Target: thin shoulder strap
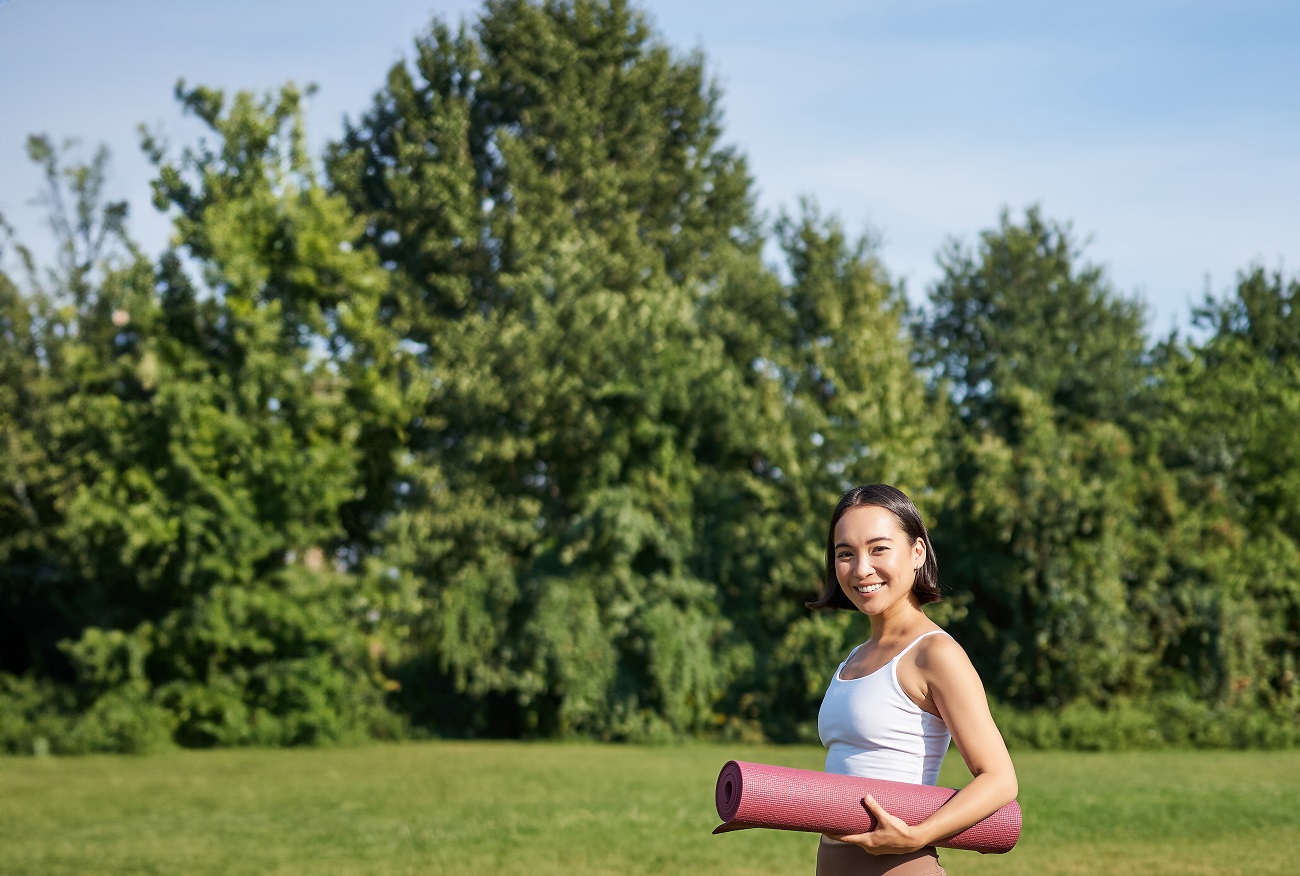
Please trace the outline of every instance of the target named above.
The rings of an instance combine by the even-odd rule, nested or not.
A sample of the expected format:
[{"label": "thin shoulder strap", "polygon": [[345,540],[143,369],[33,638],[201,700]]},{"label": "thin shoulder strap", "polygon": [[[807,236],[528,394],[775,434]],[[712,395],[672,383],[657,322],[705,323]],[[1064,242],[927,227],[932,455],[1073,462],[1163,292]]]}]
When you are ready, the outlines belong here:
[{"label": "thin shoulder strap", "polygon": [[937,634],[946,634],[945,630],[933,630],[922,634],[915,639],[910,643],[897,655],[893,658],[894,662],[900,659],[918,643],[923,639],[929,636]]}]

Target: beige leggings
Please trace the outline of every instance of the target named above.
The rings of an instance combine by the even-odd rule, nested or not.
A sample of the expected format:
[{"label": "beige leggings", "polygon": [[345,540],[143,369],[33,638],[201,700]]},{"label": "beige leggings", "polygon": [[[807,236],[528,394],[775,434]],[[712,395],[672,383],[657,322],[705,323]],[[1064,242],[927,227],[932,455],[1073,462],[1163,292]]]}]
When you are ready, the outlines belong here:
[{"label": "beige leggings", "polygon": [[936,848],[930,846],[909,854],[873,856],[852,844],[833,841],[823,837],[818,848],[816,875],[821,876],[902,876],[945,876],[945,871],[939,864]]}]

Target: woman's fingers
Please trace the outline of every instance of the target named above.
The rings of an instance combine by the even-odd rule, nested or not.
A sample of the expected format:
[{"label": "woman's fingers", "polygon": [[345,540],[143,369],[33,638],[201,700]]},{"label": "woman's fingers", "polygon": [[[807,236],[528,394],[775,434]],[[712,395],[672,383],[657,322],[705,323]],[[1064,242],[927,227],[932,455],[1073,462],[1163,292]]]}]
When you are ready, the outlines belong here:
[{"label": "woman's fingers", "polygon": [[879,829],[883,823],[898,820],[884,809],[870,794],[862,798],[861,802],[864,807],[875,820],[875,824],[871,830]]},{"label": "woman's fingers", "polygon": [[921,846],[914,836],[912,829],[906,822],[889,812],[870,795],[866,795],[860,802],[876,822],[870,831],[852,838],[866,850],[874,854],[889,854],[913,851]]},{"label": "woman's fingers", "polygon": [[893,854],[913,851],[921,846],[911,837],[909,825],[904,821],[888,812],[870,794],[861,799],[861,804],[874,819],[874,824],[870,830],[856,834],[824,834],[827,838],[838,841],[851,843],[872,854]]}]

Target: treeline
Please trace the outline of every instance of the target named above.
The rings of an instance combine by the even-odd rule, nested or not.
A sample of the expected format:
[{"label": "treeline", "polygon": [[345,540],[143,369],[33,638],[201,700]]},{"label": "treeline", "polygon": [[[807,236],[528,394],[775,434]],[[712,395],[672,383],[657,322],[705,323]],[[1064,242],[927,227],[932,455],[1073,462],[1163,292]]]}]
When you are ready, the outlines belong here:
[{"label": "treeline", "polygon": [[0,282],[0,743],[7,752],[143,750],[160,745],[292,745],[400,735],[810,739],[827,673],[867,629],[859,618],[810,615],[801,605],[817,591],[826,516],[847,484],[886,480],[910,492],[930,518],[948,598],[935,611],[974,657],[1013,745],[1296,744],[1300,709],[1300,281],[1250,268],[1234,292],[1195,311],[1195,334],[1148,342],[1141,305],[1114,292],[1065,226],[1032,209],[940,254],[942,273],[923,306],[911,306],[870,245],[806,204],[768,224],[758,212],[744,156],[723,139],[720,96],[700,56],[674,54],[623,1],[499,0],[459,32],[437,21],[323,156],[308,153],[293,87],[263,97],[178,86],[177,97],[210,133],[178,154],[149,137],[156,205],[175,217],[172,245],[156,260],[130,242],[123,205],[103,202],[104,154],[82,165],[39,136],[28,147],[45,171],[58,255],[42,266],[9,234]]}]

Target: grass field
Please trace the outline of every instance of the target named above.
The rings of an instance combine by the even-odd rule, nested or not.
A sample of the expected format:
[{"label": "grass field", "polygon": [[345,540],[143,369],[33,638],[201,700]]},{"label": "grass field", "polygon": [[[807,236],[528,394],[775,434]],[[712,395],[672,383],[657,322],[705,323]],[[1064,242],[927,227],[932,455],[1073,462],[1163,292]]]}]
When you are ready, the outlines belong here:
[{"label": "grass field", "polygon": [[[810,835],[761,830],[714,837],[713,785],[718,769],[730,757],[817,769],[823,757],[818,749],[739,746],[651,747],[553,744],[430,742],[331,750],[179,752],[145,757],[0,759],[0,871],[6,874],[130,873],[135,874],[585,874],[812,874],[816,838]],[[1016,755],[1025,821],[1020,844],[1006,857],[944,851],[940,858],[950,874],[1271,874],[1293,876],[1300,847],[1300,752],[1175,752],[1112,754],[1028,752]],[[968,779],[956,754],[950,754],[940,783],[958,786]]]}]

